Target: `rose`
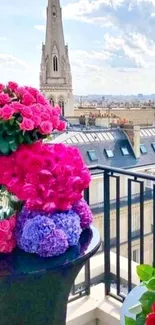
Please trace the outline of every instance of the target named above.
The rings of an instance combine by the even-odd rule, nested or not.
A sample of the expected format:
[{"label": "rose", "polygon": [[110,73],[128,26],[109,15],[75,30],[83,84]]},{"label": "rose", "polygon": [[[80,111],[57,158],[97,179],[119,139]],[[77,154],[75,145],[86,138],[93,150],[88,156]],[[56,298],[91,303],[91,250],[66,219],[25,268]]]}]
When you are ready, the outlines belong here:
[{"label": "rose", "polygon": [[20,123],[20,129],[24,130],[25,131],[30,131],[34,129],[34,122],[32,120],[25,117],[24,116],[22,123]]},{"label": "rose", "polygon": [[8,94],[6,94],[0,93],[0,105],[2,105],[2,106],[9,103],[10,102],[10,98],[9,98]]},{"label": "rose", "polygon": [[8,240],[0,241],[0,252],[3,253],[11,253],[14,248],[16,247],[16,243],[15,239],[10,239],[12,240],[6,241]]},{"label": "rose", "polygon": [[22,116],[27,118],[31,118],[33,114],[31,108],[26,106],[22,106],[20,110],[20,112]]},{"label": "rose", "polygon": [[14,112],[14,109],[10,106],[12,105],[7,105],[3,106],[0,110],[0,117],[4,119],[4,120],[8,120],[11,119]]},{"label": "rose", "polygon": [[57,130],[61,132],[61,131],[65,130],[66,126],[66,123],[64,121],[60,121],[58,126],[57,129]]},{"label": "rose", "polygon": [[8,82],[8,83],[7,87],[13,92],[18,88],[18,84],[15,82],[10,82],[12,81]]},{"label": "rose", "polygon": [[41,122],[41,117],[38,115],[34,115],[33,113],[32,119],[36,128],[39,126],[40,126]]},{"label": "rose", "polygon": [[11,234],[10,224],[9,220],[5,219],[1,221],[0,222],[0,241],[8,240],[11,239],[12,233]]},{"label": "rose", "polygon": [[30,93],[29,94],[26,90],[22,97],[22,104],[26,105],[27,106],[31,105],[31,104],[35,103],[35,100],[34,95],[33,97]]},{"label": "rose", "polygon": [[45,121],[40,124],[39,132],[42,134],[50,134],[53,130],[53,124],[51,122]]},{"label": "rose", "polygon": [[147,315],[146,321],[146,325],[155,325],[155,313],[149,313],[151,314]]},{"label": "rose", "polygon": [[4,85],[0,83],[0,93],[4,90],[5,86]]},{"label": "rose", "polygon": [[48,103],[48,101],[44,98],[46,97],[42,96],[39,92],[37,95],[37,102],[43,105],[49,104]]}]

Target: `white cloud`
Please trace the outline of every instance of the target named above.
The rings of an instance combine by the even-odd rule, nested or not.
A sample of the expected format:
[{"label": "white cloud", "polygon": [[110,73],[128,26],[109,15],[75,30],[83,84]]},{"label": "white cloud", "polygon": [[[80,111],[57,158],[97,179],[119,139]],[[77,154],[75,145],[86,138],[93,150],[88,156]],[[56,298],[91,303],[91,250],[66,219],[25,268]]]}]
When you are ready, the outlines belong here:
[{"label": "white cloud", "polygon": [[44,32],[46,28],[46,26],[44,25],[35,25],[34,28],[40,31],[43,31]]},{"label": "white cloud", "polygon": [[26,69],[28,68],[28,65],[22,60],[16,57],[9,54],[0,53],[0,65],[5,66],[3,65],[8,66],[16,66],[16,67],[20,66]]}]

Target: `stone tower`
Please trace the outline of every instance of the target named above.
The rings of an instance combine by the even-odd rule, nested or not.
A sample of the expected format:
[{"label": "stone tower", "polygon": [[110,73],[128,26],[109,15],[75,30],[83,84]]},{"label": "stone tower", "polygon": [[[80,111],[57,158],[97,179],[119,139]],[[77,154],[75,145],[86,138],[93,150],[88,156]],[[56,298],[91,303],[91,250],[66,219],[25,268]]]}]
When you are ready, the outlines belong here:
[{"label": "stone tower", "polygon": [[48,0],[47,15],[46,35],[45,44],[42,45],[42,56],[41,60],[40,81],[40,89],[43,94],[50,100],[52,104],[58,104],[61,106],[64,116],[73,116],[73,104],[72,83],[72,79],[70,66],[68,52],[68,47],[65,43],[64,38],[62,20],[62,15],[59,0]]}]

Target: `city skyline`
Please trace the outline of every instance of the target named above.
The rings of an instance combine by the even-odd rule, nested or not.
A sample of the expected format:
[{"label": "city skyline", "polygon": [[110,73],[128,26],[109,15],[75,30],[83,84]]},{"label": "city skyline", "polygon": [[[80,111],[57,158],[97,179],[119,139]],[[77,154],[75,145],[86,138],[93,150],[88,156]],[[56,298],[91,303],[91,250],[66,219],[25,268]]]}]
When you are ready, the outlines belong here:
[{"label": "city skyline", "polygon": [[[86,0],[61,0],[65,40],[69,46],[69,51],[73,80],[73,88],[74,94],[80,95],[95,94],[136,94],[140,93],[147,94],[155,92],[155,0],[94,0],[90,1]],[[33,0],[33,3],[27,0],[5,0],[1,0],[0,41],[0,69],[1,81],[16,80],[21,84],[31,84],[37,87],[39,86],[39,75],[41,52],[41,44],[45,38],[46,10],[47,0]]]}]

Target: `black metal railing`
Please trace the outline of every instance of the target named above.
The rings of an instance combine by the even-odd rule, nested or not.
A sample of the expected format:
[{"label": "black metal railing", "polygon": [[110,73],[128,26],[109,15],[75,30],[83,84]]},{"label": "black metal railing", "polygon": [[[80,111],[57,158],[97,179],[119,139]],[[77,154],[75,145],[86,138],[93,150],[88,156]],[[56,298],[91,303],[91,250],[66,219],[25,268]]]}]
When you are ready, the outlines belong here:
[{"label": "black metal railing", "polygon": [[[93,272],[90,273],[90,262],[87,263],[85,267],[85,278],[82,284],[74,286],[73,287],[71,300],[75,300],[84,295],[89,295],[91,286],[99,283],[98,281],[105,283],[105,294],[113,297],[123,302],[125,295],[122,290],[122,286],[126,288],[126,292],[130,292],[133,286],[134,286],[132,276],[132,265],[134,244],[136,240],[136,247],[139,247],[139,260],[136,262],[145,263],[145,237],[150,235],[150,243],[152,240],[152,255],[151,262],[155,267],[155,233],[154,229],[155,221],[155,176],[133,172],[128,170],[101,166],[94,166],[90,168],[92,175],[102,177],[103,181],[103,197],[100,203],[90,206],[94,214],[103,214],[103,229],[99,229],[102,235],[103,242],[102,240],[104,254],[102,254],[104,260],[100,259],[104,266],[104,275],[98,275],[97,279],[92,279]],[[132,210],[135,204],[139,211],[139,223],[138,227],[133,229]],[[121,256],[126,257],[128,261],[127,265],[127,278],[123,280],[121,272]],[[111,236],[111,211],[115,213],[115,218],[114,229],[115,236]],[[126,206],[126,231],[122,225],[122,217],[121,212]],[[116,257],[115,264],[116,265],[115,272],[112,271],[111,264],[111,252],[114,252]],[[127,192],[127,197],[121,196],[122,186],[121,180],[124,176],[125,188]],[[90,194],[91,186],[85,191],[84,196],[89,205],[90,202]],[[151,211],[151,215],[149,216],[145,214],[145,205],[150,201],[149,211]],[[134,183],[139,188],[139,192],[135,194],[133,191],[133,187]],[[146,188],[146,181],[152,181],[152,188]],[[122,232],[126,232],[126,240],[122,241]],[[115,192],[115,199],[111,196],[111,192]],[[126,246],[126,254],[121,250]],[[111,181],[113,181],[113,185],[111,185]]]}]

